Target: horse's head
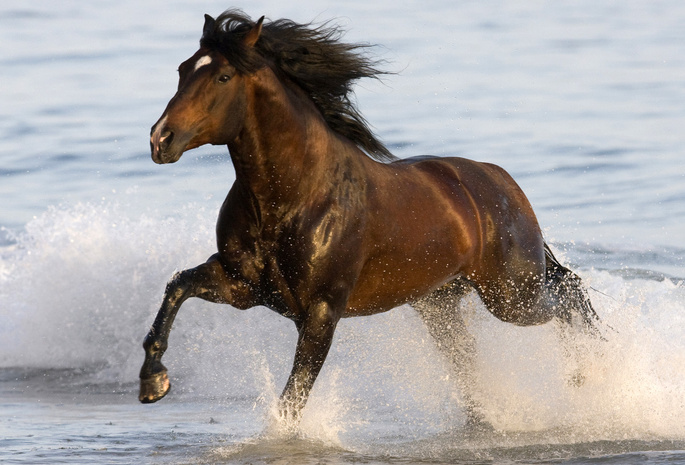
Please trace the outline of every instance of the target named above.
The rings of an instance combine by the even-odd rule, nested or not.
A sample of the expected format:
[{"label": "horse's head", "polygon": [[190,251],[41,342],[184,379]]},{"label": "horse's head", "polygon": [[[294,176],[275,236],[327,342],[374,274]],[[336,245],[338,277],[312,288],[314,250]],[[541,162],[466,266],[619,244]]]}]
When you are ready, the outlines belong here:
[{"label": "horse's head", "polygon": [[[191,57],[180,65],[178,90],[157,122],[151,129],[151,145],[152,159],[157,163],[172,163],[177,161],[185,151],[207,144],[219,145],[226,144],[237,137],[245,118],[246,106],[245,83],[247,76],[239,72],[217,48],[203,43],[215,28],[215,20],[206,14],[201,48]],[[241,37],[239,45],[245,49],[253,48],[261,33],[263,17]]]}]

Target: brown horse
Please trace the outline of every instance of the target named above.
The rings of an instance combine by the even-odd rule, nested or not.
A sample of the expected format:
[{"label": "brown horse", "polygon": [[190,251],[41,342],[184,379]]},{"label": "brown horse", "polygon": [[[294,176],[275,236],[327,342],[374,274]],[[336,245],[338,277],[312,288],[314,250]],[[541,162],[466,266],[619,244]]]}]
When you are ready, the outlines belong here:
[{"label": "brown horse", "polygon": [[294,321],[299,334],[292,371],[281,397],[282,413],[297,420],[326,357],[339,318],[375,314],[412,302],[443,349],[461,367],[471,351],[459,335],[459,317],[454,305],[465,290],[474,289],[492,314],[503,321],[521,325],[539,325],[556,317],[569,323],[578,314],[582,327],[591,328],[596,317],[577,276],[558,263],[545,243],[531,205],[511,176],[500,167],[461,158],[421,157],[397,160],[373,135],[349,98],[353,81],[380,75],[373,62],[362,54],[364,46],[340,43],[337,28],[314,28],[286,20],[253,22],[239,11],[227,11],[216,19],[206,16],[199,50],[179,67],[179,88],[151,132],[152,159],[157,163],[175,163],[184,152],[204,144],[227,145],[237,176],[221,208],[216,229],[218,252],[198,267],[178,273],[169,281],[160,310],[144,342],[146,356],[141,371],[140,400],[145,403],[161,400],[171,386],[161,360],[175,316],[185,299],[196,297],[242,309],[263,305]]}]

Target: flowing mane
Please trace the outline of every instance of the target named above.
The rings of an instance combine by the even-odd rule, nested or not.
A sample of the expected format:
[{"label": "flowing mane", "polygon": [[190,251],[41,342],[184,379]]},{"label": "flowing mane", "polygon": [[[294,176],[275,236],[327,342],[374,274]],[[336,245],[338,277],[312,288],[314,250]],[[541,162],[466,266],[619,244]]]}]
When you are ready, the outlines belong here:
[{"label": "flowing mane", "polygon": [[337,27],[302,25],[285,19],[264,23],[260,37],[255,46],[251,48],[244,47],[242,40],[255,24],[247,15],[237,10],[227,10],[217,18],[213,28],[205,29],[200,45],[221,52],[241,74],[248,74],[270,64],[305,91],[316,105],[331,129],[350,140],[370,156],[380,161],[389,161],[397,159],[373,133],[352,100],[352,85],[356,80],[367,77],[376,78],[385,73],[375,68],[376,63],[361,53],[370,45],[340,43],[342,31]]}]

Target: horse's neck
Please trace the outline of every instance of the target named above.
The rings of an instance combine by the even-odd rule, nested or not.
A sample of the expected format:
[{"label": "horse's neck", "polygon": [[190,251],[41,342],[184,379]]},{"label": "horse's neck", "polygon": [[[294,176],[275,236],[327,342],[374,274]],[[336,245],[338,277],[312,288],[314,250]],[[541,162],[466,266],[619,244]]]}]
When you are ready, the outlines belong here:
[{"label": "horse's neck", "polygon": [[282,84],[272,72],[267,69],[258,72],[247,86],[247,114],[244,128],[238,139],[228,146],[236,172],[236,176],[240,183],[250,189],[255,196],[267,202],[287,203],[291,200],[298,200],[315,188],[320,187],[320,181],[338,162],[335,155],[331,153],[331,146],[341,145],[339,139],[333,134],[312,102],[293,84]]}]

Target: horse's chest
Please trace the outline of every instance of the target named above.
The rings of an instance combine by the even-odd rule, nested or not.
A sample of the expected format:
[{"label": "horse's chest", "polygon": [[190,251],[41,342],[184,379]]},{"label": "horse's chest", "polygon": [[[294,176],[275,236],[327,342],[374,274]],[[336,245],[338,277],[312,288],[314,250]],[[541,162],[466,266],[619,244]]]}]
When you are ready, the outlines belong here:
[{"label": "horse's chest", "polygon": [[328,298],[322,294],[328,294],[332,288],[339,289],[352,286],[352,280],[348,274],[354,268],[347,262],[353,257],[347,244],[335,234],[335,227],[324,223],[318,227],[306,230],[294,229],[272,237],[262,238],[256,242],[256,259],[261,265],[259,284],[266,305],[285,316],[295,318],[313,302],[321,298]]}]

